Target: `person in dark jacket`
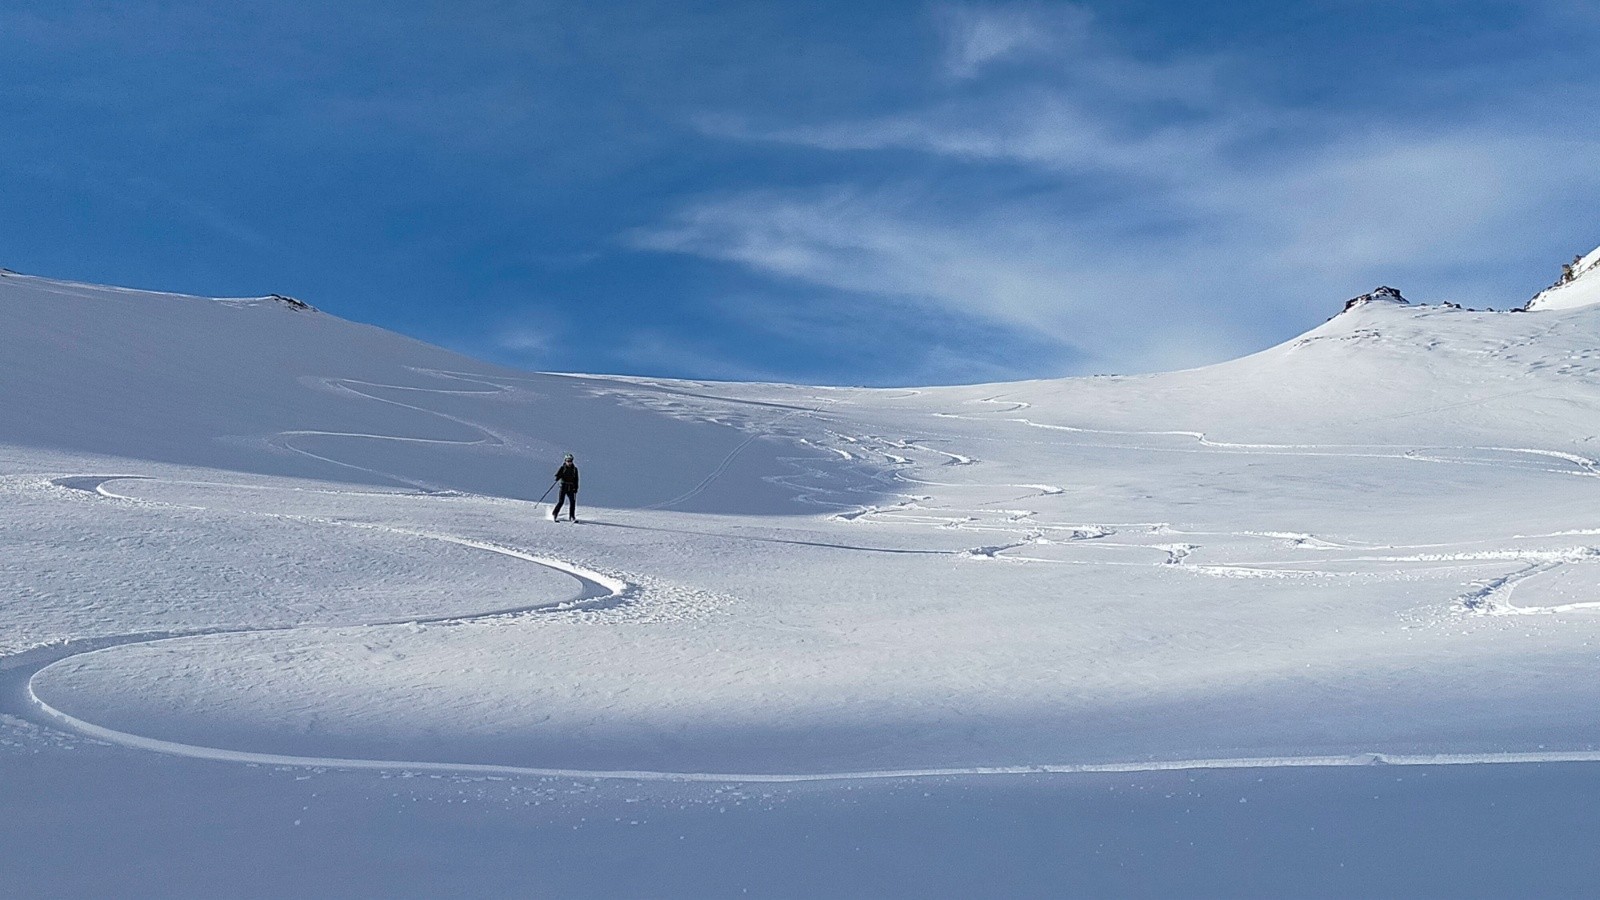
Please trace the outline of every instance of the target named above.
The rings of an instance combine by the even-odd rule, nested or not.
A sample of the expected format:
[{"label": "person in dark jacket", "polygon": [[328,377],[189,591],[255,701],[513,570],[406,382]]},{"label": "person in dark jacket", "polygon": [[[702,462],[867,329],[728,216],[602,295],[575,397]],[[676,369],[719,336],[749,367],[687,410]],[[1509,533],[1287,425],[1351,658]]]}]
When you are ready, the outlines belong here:
[{"label": "person in dark jacket", "polygon": [[557,500],[551,514],[553,520],[558,520],[564,502],[568,504],[570,521],[576,521],[576,497],[579,486],[579,473],[572,454],[567,454],[562,465],[555,473],[556,480],[560,482],[560,489]]}]

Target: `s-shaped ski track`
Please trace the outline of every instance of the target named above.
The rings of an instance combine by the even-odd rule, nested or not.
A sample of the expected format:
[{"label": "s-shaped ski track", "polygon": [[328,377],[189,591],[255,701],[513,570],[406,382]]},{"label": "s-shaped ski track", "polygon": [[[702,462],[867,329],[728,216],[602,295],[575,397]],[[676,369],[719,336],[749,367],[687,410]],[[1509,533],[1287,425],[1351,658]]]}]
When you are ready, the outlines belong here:
[{"label": "s-shaped ski track", "polygon": [[[124,647],[206,635],[286,632],[312,626],[219,627],[176,632],[134,634],[93,639],[31,650],[0,661],[0,709],[39,724],[122,747],[200,760],[298,768],[565,778],[646,782],[709,783],[803,783],[899,779],[1137,773],[1192,770],[1337,767],[1381,765],[1418,766],[1600,762],[1600,750],[1481,753],[1397,754],[1366,751],[1344,755],[1160,759],[992,766],[917,767],[821,772],[710,772],[642,770],[598,770],[458,762],[307,756],[255,752],[170,741],[113,729],[76,717],[44,700],[35,689],[39,674],[65,660]],[[585,585],[579,599],[471,615],[395,619],[367,624],[375,626],[472,621],[517,612],[559,611],[600,602],[614,605],[627,601],[633,586],[575,565],[477,541],[416,531],[385,529],[399,534],[434,539],[501,554],[567,573]],[[84,476],[54,479],[56,485],[109,498],[126,499],[104,489],[107,482],[140,476]]]}]

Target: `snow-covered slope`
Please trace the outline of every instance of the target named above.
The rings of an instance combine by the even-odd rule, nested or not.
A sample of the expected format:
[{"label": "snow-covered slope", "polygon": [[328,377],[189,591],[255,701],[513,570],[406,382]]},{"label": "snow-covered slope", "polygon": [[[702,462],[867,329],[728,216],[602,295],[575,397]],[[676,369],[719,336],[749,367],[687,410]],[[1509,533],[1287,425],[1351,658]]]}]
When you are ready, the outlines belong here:
[{"label": "snow-covered slope", "polygon": [[[1170,374],[920,389],[865,390],[542,375],[508,371],[274,300],[203,300],[5,276],[0,282],[0,473],[0,671],[15,679],[6,720],[175,756],[272,764],[675,782],[823,779],[832,783],[924,772],[973,775],[1228,766],[1598,759],[1600,687],[1591,676],[1600,640],[1600,527],[1595,518],[1600,401],[1600,305],[1539,303],[1528,313],[1410,305],[1394,291],[1375,291],[1300,338],[1226,364]],[[533,502],[566,449],[583,465],[582,526],[554,525]]]},{"label": "snow-covered slope", "polygon": [[1527,308],[1531,311],[1561,310],[1581,308],[1600,304],[1600,267],[1600,247],[1585,256],[1577,258],[1567,268],[1559,282],[1539,294],[1528,303]]},{"label": "snow-covered slope", "polygon": [[1291,341],[1244,358],[1196,370],[1140,376],[1088,378],[941,390],[938,402],[987,398],[1030,403],[1032,417],[1094,429],[1157,430],[1203,433],[1219,441],[1306,444],[1335,443],[1493,445],[1541,442],[1567,453],[1591,448],[1600,358],[1591,338],[1600,319],[1600,308],[1553,309],[1536,313],[1474,311],[1451,306],[1419,306],[1406,303],[1397,293],[1360,297],[1324,324]]},{"label": "snow-covered slope", "polygon": [[794,511],[789,494],[770,488],[762,478],[783,468],[762,443],[745,447],[746,435],[734,428],[624,407],[606,380],[532,374],[495,367],[386,331],[295,306],[284,298],[212,299],[78,284],[8,273],[0,277],[1,348],[6,362],[0,369],[0,444],[231,470],[433,490],[458,490],[510,498],[538,498],[566,450],[582,450],[587,501],[624,506],[666,503],[696,490],[707,458],[719,461],[741,447],[740,462],[718,482],[681,501],[681,508],[744,511]]}]

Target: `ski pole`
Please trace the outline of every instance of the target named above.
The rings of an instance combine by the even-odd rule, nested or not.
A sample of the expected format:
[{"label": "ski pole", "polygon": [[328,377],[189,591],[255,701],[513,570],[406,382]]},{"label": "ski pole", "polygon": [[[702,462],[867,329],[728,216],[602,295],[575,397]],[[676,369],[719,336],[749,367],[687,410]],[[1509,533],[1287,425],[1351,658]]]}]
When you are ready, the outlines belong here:
[{"label": "ski pole", "polygon": [[559,480],[558,478],[555,482],[554,480],[548,489],[544,493],[536,504],[536,506],[543,503],[548,496],[548,495],[555,487]]}]

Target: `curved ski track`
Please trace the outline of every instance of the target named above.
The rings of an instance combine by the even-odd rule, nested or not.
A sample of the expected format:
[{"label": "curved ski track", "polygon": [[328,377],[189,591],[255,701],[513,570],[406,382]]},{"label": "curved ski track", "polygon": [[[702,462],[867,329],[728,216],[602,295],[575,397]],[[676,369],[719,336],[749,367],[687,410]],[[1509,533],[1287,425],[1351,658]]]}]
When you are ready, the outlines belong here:
[{"label": "curved ski track", "polygon": [[386,384],[339,378],[308,378],[302,380],[329,392],[346,394],[435,417],[481,433],[484,437],[474,440],[410,437],[354,432],[340,432],[317,430],[293,430],[280,432],[268,439],[269,445],[328,464],[377,476],[407,487],[426,492],[436,491],[436,486],[312,452],[294,444],[293,437],[327,437],[437,445],[512,447],[512,441],[504,435],[480,424],[441,412],[383,397],[360,390],[357,386],[389,390],[436,394],[471,395],[491,395],[510,392],[507,386],[478,378],[441,370],[415,369],[419,373],[443,379],[485,385],[489,390],[455,390]]},{"label": "curved ski track", "polygon": [[[71,715],[42,699],[33,686],[38,674],[65,660],[133,645],[207,635],[285,632],[313,626],[291,626],[221,627],[162,633],[140,633],[96,639],[24,652],[13,657],[11,666],[0,665],[0,709],[17,713],[36,723],[128,748],[202,760],[299,768],[433,772],[466,775],[491,775],[666,782],[755,783],[794,783],[894,779],[1150,772],[1205,769],[1332,767],[1379,765],[1424,766],[1487,764],[1514,764],[1600,761],[1600,750],[1442,754],[1392,754],[1368,752],[1338,755],[1170,759],[998,766],[926,767],[826,772],[711,772],[631,770],[594,770],[470,763],[307,756],[254,752],[175,742],[112,729]],[[356,525],[497,553],[569,574],[585,586],[576,600],[531,605],[476,614],[388,620],[366,624],[373,626],[473,621],[516,613],[549,612],[626,603],[635,591],[632,585],[573,564],[489,543],[454,536],[378,526]],[[53,484],[111,499],[141,502],[106,490],[108,482],[145,476],[85,475],[54,478]],[[17,692],[26,708],[6,709]],[[352,525],[329,520],[329,525]]]},{"label": "curved ski track", "polygon": [[[1391,754],[1367,752],[1346,755],[1122,761],[1004,766],[935,767],[808,773],[729,773],[566,769],[485,764],[298,756],[252,752],[179,743],[123,732],[85,721],[50,705],[34,692],[34,678],[52,665],[71,658],[125,646],[207,635],[282,632],[310,626],[222,627],[114,636],[31,650],[0,661],[0,710],[19,713],[35,722],[126,747],[197,759],[275,766],[685,782],[770,783],[909,778],[1151,772],[1171,770],[1392,765],[1406,766],[1600,762],[1600,750],[1449,754]],[[1571,464],[1576,469],[1546,469],[1552,473],[1600,476],[1596,461],[1572,454],[1525,448],[1489,447],[1399,451],[1395,447],[1232,443],[1211,440],[1203,432],[1177,431],[1151,432],[1109,431],[1039,423],[1026,418],[993,419],[937,413],[936,417],[1011,422],[1031,428],[1122,437],[1183,437],[1195,440],[1194,452],[1397,458],[1460,465],[1498,464],[1446,455],[1453,451],[1523,454]],[[496,553],[568,574],[585,586],[577,599],[464,615],[388,620],[365,624],[375,626],[475,621],[515,614],[611,608],[637,596],[636,586],[567,562],[485,542],[437,533],[318,519],[328,525],[369,528]],[[487,386],[490,390],[446,390],[331,379],[317,381],[324,388],[438,417],[483,434],[477,441],[318,431],[289,431],[275,436],[274,445],[333,465],[365,471],[426,492],[434,487],[310,452],[293,444],[293,437],[312,436],[444,444],[509,446],[507,437],[472,421],[368,393],[356,386],[433,393],[491,394],[510,390],[506,386],[456,373],[427,370],[425,374]],[[1523,570],[1489,581],[1456,602],[1467,611],[1529,614],[1589,608],[1597,603],[1526,609],[1493,602],[1519,582],[1564,564],[1600,554],[1582,547],[1580,552],[1531,559],[1514,551],[1494,557],[1529,562]],[[922,484],[895,471],[915,464],[906,452],[928,452],[944,457],[944,465],[968,466],[979,459],[923,445],[920,439],[858,438],[832,432],[828,436],[888,459],[894,480]],[[132,475],[82,475],[53,479],[56,485],[113,499],[133,500],[105,490],[110,481],[145,477]],[[1250,570],[1248,566],[1187,567],[1185,558],[1198,546],[1191,544],[1149,545],[1169,557],[1162,563],[1211,575]],[[651,508],[666,508],[704,491],[762,431],[736,446],[706,478],[686,494]],[[896,509],[919,509],[914,498],[888,508],[864,507],[833,517],[842,521],[860,521]],[[1037,542],[1039,530],[1023,541],[967,551],[972,558],[999,559],[1002,552]],[[1345,549],[1310,536],[1246,533],[1259,537],[1294,539],[1322,549]],[[1056,485],[1003,485],[1031,490],[1031,498],[1063,493]],[[1028,409],[1030,404],[993,398],[974,402],[1011,405],[1002,415]],[[1074,538],[1091,540],[1115,534],[1115,529],[1089,525],[1090,531]],[[827,401],[812,409],[791,407],[779,420],[820,411]],[[1178,447],[1145,447],[1150,451],[1187,452]],[[10,709],[13,694],[24,693],[17,709]],[[857,453],[829,447],[848,460]],[[1164,525],[1145,526],[1172,534]]]}]

